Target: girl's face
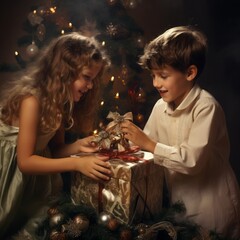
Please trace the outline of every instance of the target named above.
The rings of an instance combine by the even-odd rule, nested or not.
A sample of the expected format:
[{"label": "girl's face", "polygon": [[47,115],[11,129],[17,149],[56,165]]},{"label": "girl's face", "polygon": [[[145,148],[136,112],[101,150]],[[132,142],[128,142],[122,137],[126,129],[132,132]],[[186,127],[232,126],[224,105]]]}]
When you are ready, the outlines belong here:
[{"label": "girl's face", "polygon": [[156,69],[154,69],[150,72],[152,72],[153,81],[153,85],[157,90],[164,101],[172,104],[174,109],[177,108],[189,92],[191,89],[193,85],[193,81],[189,79],[188,73],[183,73],[175,69],[168,65],[164,65],[166,66]]},{"label": "girl's face", "polygon": [[72,84],[72,90],[73,98],[74,102],[78,102],[83,95],[89,90],[92,89],[93,85],[93,81],[96,77],[100,71],[102,67],[102,64],[100,63],[94,63],[89,66],[84,66],[78,77]]}]

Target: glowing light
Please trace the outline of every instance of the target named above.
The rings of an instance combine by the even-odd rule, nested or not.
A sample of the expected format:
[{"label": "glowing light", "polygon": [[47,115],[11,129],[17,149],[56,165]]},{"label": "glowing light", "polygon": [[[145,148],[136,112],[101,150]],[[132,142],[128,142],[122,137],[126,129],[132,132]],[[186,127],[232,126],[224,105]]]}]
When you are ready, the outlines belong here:
[{"label": "glowing light", "polygon": [[115,98],[118,99],[120,98],[119,92],[118,91],[115,95]]},{"label": "glowing light", "polygon": [[104,40],[102,43],[102,46],[106,46],[104,45],[106,44]]},{"label": "glowing light", "polygon": [[16,50],[15,52],[15,56],[19,55],[19,54]]},{"label": "glowing light", "polygon": [[65,32],[64,30],[61,30],[61,33],[62,35],[66,33]]},{"label": "glowing light", "polygon": [[71,27],[73,26],[71,22],[69,22],[68,26],[69,24],[69,28],[73,28]]},{"label": "glowing light", "polygon": [[113,75],[110,80],[113,82],[115,77]]},{"label": "glowing light", "polygon": [[104,101],[101,101],[100,105],[103,106],[104,105]]},{"label": "glowing light", "polygon": [[33,13],[36,14],[37,12],[37,10],[33,10]]},{"label": "glowing light", "polygon": [[53,7],[49,8],[49,9],[51,13],[55,13],[56,11],[56,7]]},{"label": "glowing light", "polygon": [[94,136],[95,135],[99,132],[98,131],[96,128],[93,132]]}]

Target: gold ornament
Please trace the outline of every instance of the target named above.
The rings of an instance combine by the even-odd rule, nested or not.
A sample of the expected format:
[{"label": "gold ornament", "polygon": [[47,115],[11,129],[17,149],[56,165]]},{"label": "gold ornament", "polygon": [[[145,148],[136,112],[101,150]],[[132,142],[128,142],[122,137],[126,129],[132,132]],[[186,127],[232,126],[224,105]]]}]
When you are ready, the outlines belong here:
[{"label": "gold ornament", "polygon": [[50,227],[53,227],[57,225],[63,221],[64,217],[64,215],[60,213],[58,213],[56,214],[51,216],[49,220],[49,223]]},{"label": "gold ornament", "polygon": [[55,230],[53,230],[50,234],[50,240],[66,240],[67,239],[65,233],[62,233]]},{"label": "gold ornament", "polygon": [[82,231],[84,231],[88,229],[89,225],[89,220],[86,216],[82,215],[78,214],[80,215],[76,215],[73,219],[74,222],[78,225],[78,229]]},{"label": "gold ornament", "polygon": [[39,40],[42,41],[44,40],[46,32],[46,29],[44,24],[39,24],[38,28],[37,26],[37,30],[36,34]]},{"label": "gold ornament", "polygon": [[36,56],[39,50],[37,46],[33,40],[32,44],[31,44],[26,48],[26,52],[28,56],[32,58],[32,57]]},{"label": "gold ornament", "polygon": [[52,207],[48,209],[47,214],[50,216],[52,216],[60,212],[58,210],[56,207]]},{"label": "gold ornament", "polygon": [[107,226],[109,230],[114,231],[118,228],[120,224],[116,218],[111,218],[108,223]]},{"label": "gold ornament", "polygon": [[127,229],[123,229],[120,233],[120,240],[132,240],[133,239],[131,230],[126,228]]}]

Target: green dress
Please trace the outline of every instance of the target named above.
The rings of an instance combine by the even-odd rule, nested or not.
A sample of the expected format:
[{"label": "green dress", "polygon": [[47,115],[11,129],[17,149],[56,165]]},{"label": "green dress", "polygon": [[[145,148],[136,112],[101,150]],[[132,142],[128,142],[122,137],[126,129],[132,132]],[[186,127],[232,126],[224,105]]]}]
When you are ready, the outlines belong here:
[{"label": "green dress", "polygon": [[[48,175],[32,175],[22,174],[17,165],[16,154],[16,147],[19,128],[17,127],[9,126],[5,124],[0,119],[0,239],[4,239],[3,236],[18,230],[25,225],[28,219],[35,217],[38,210],[42,208],[52,195],[56,188],[61,186],[61,181],[60,174]],[[38,137],[37,142],[36,151],[35,153],[42,156],[50,156],[50,152],[46,145],[56,132],[51,132],[51,133],[44,135]]]}]

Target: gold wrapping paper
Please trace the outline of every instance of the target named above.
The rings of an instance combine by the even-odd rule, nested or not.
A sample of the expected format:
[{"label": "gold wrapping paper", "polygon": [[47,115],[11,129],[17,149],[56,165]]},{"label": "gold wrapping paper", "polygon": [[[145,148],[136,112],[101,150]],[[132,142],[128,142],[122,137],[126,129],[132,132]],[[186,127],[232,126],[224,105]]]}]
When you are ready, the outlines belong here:
[{"label": "gold wrapping paper", "polygon": [[163,171],[161,166],[154,164],[152,154],[144,151],[144,160],[137,162],[127,162],[117,159],[112,159],[110,160],[112,172],[113,172],[111,180],[103,184],[99,183],[80,173],[73,173],[72,175],[71,194],[73,199],[76,203],[85,204],[94,207],[98,212],[105,211],[110,213],[120,221],[127,224],[136,223],[146,219],[150,219],[155,215],[160,213],[162,206]]}]

